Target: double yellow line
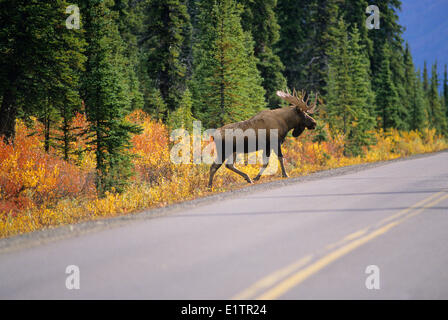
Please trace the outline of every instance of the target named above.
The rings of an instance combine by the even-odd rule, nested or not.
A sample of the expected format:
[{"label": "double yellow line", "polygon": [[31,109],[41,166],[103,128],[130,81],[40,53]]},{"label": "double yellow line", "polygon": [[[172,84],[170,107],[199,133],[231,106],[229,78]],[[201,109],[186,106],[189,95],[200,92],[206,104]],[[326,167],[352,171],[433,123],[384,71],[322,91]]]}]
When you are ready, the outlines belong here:
[{"label": "double yellow line", "polygon": [[444,200],[448,199],[448,195],[446,191],[441,191],[430,196],[405,209],[398,212],[382,220],[378,223],[355,232],[332,244],[326,247],[331,251],[318,258],[313,259],[314,255],[308,255],[281,269],[276,271],[261,279],[245,290],[232,298],[237,300],[248,299],[257,299],[264,300],[275,299],[280,297],[288,291],[333,262],[359,247],[383,234],[411,217],[415,216],[434,206]]}]

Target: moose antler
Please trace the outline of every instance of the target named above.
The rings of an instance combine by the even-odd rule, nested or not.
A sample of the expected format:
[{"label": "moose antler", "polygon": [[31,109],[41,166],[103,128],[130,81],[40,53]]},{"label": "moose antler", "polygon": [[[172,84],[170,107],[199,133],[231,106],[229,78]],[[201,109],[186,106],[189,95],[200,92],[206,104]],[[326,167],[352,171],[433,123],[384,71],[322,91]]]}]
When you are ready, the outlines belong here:
[{"label": "moose antler", "polygon": [[308,105],[309,95],[306,101],[302,100],[305,95],[305,91],[303,89],[301,92],[299,97],[295,89],[293,89],[293,93],[292,96],[287,88],[286,92],[282,91],[277,91],[276,94],[282,99],[290,103],[295,106],[299,107],[302,111],[312,114],[316,112],[317,108],[318,94],[316,93],[315,101],[312,105]]}]

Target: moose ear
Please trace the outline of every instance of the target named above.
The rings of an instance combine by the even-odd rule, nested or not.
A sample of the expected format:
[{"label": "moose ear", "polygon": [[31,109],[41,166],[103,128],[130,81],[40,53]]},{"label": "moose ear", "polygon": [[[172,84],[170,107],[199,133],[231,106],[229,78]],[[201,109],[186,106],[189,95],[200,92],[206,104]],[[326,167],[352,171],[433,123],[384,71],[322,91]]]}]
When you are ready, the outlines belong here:
[{"label": "moose ear", "polygon": [[300,136],[305,129],[305,126],[303,125],[299,125],[298,127],[294,128],[294,129],[292,133],[293,137],[297,137]]}]

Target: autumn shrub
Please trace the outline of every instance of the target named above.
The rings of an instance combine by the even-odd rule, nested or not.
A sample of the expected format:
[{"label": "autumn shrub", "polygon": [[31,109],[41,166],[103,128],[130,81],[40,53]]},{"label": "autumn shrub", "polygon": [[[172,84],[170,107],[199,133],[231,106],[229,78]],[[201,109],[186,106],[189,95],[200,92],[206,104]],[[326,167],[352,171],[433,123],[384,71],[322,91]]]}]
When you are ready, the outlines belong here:
[{"label": "autumn shrub", "polygon": [[[122,193],[108,192],[101,198],[96,197],[93,180],[95,172],[94,153],[88,151],[80,133],[85,129],[87,123],[83,115],[77,115],[73,122],[80,138],[72,142],[71,149],[78,150],[68,162],[61,160],[60,151],[52,149],[49,154],[44,152],[41,135],[30,135],[31,131],[19,120],[17,124],[17,134],[14,146],[0,142],[0,238],[49,227],[132,213],[147,208],[158,207],[203,196],[212,193],[244,187],[248,184],[238,175],[222,168],[216,173],[212,190],[207,189],[209,165],[193,163],[192,157],[187,163],[175,164],[170,159],[170,151],[174,142],[170,140],[168,130],[162,122],[153,119],[142,111],[136,111],[128,116],[128,120],[141,126],[143,131],[133,137],[130,151],[133,156],[135,173],[130,184]],[[299,176],[322,170],[363,163],[388,160],[413,154],[438,151],[448,148],[447,141],[433,130],[402,132],[395,130],[372,132],[376,143],[363,149],[363,156],[349,157],[344,155],[345,137],[339,134],[331,135],[326,125],[318,132],[306,130],[299,138],[287,137],[283,146],[286,168],[290,176]],[[261,182],[279,179],[280,173],[277,158],[273,156]],[[259,172],[260,164],[236,164],[236,166],[253,177]],[[200,148],[205,148],[210,141],[202,141]],[[250,157],[258,156],[254,152]]]},{"label": "autumn shrub", "polygon": [[54,202],[57,199],[92,194],[94,185],[88,180],[88,172],[82,170],[74,164],[65,161],[56,155],[49,154],[43,151],[42,143],[37,135],[30,135],[30,131],[22,121],[17,121],[17,132],[14,145],[0,141],[0,211],[2,215],[15,214],[19,211],[30,208],[41,207]]},{"label": "autumn shrub", "polygon": [[132,142],[131,152],[134,156],[134,163],[137,181],[144,181],[153,184],[158,183],[160,177],[170,178],[172,174],[172,166],[170,162],[168,133],[166,127],[159,121],[152,120],[149,115],[141,111],[136,111],[128,116],[128,120],[138,124],[143,128],[142,134],[133,135]]}]

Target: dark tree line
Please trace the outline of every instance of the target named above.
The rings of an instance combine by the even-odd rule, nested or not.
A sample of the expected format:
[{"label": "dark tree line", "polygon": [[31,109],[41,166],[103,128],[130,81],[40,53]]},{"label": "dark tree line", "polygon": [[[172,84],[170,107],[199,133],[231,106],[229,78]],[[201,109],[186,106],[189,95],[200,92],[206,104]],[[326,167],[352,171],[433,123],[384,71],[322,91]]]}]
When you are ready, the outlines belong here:
[{"label": "dark tree line", "polygon": [[[66,8],[70,3],[65,0],[0,0],[0,135],[13,141],[15,119],[36,116],[44,126],[45,150],[53,146],[61,149],[65,159],[69,160],[74,150],[70,150],[70,142],[74,140],[72,120],[77,111],[86,114],[90,125],[85,135],[97,159],[97,186],[100,193],[113,188],[121,189],[131,172],[130,158],[127,152],[131,135],[139,129],[123,119],[133,109],[142,109],[171,127],[182,126],[189,128],[192,118],[200,119],[207,127],[217,127],[229,122],[245,119],[264,108],[276,108],[280,103],[274,91],[287,87],[322,93],[325,104],[322,119],[329,123],[331,130],[344,133],[347,142],[346,149],[347,154],[359,154],[362,147],[372,143],[369,131],[377,128],[408,130],[434,128],[440,133],[448,133],[448,84],[446,66],[443,80],[439,79],[436,64],[421,70],[415,69],[409,46],[403,41],[397,13],[401,5],[399,0],[193,0],[80,0],[81,26],[79,30],[65,28]],[[365,8],[370,4],[378,5],[381,13],[381,29],[367,30]],[[440,80],[443,90],[439,93]]]}]

